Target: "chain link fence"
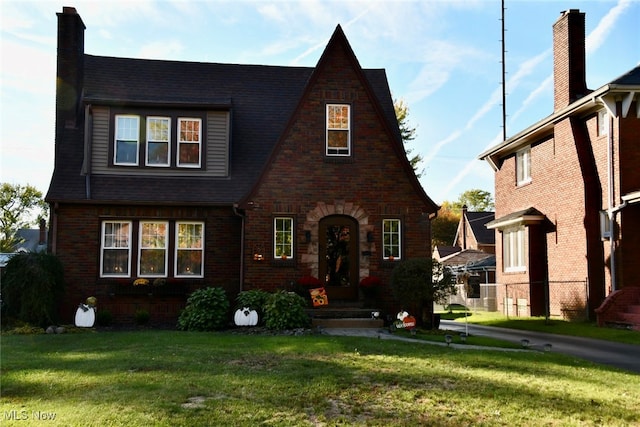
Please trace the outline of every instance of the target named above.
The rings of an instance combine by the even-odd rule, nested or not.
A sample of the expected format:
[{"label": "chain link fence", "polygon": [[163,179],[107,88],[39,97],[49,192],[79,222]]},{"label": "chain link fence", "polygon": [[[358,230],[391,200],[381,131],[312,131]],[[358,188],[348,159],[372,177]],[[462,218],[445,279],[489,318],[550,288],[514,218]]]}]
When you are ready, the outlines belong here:
[{"label": "chain link fence", "polygon": [[457,284],[457,294],[450,296],[448,303],[441,308],[446,311],[449,307],[462,306],[474,311],[500,312],[509,317],[529,317],[531,312],[531,296],[533,287],[543,286],[544,304],[547,309],[547,317],[560,317],[564,319],[573,321],[584,320],[589,320],[588,299],[588,285],[587,280],[575,281],[526,282],[506,284],[486,283],[480,284],[480,298],[467,298],[466,284]]}]

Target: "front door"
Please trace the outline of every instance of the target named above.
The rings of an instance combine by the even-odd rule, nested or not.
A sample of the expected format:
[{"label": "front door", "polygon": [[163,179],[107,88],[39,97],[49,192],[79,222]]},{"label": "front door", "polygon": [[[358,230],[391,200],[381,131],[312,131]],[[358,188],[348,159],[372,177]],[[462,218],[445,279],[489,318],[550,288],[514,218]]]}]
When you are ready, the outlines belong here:
[{"label": "front door", "polygon": [[336,215],[323,218],[319,224],[319,275],[324,284],[330,304],[332,300],[356,300],[358,296],[358,224],[354,218],[346,216]]}]

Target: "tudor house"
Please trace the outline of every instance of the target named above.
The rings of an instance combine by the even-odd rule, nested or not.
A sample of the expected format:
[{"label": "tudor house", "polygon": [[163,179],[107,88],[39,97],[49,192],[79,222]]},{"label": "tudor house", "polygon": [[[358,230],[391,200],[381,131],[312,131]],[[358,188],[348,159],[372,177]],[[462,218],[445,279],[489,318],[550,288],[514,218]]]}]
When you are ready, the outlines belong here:
[{"label": "tudor house", "polygon": [[[318,277],[327,289],[329,303],[360,304],[359,281],[368,276],[380,277],[387,290],[392,268],[405,258],[430,257],[431,224],[438,208],[421,187],[406,157],[384,69],[362,69],[340,26],[336,27],[316,67],[287,67],[131,59],[89,55],[84,52],[84,23],[75,9],[67,6],[58,14],[58,39],[55,167],[46,200],[51,208],[49,247],[64,263],[67,292],[61,315],[70,318],[78,304],[90,296],[98,297],[98,308],[110,310],[116,322],[131,322],[137,309],[149,310],[152,322],[175,322],[190,291],[207,286],[224,287],[232,304],[239,291],[290,289],[302,276]],[[390,292],[381,292],[378,305],[390,313],[397,309]],[[147,286],[132,286],[139,277],[149,280]]]},{"label": "tudor house", "polygon": [[564,11],[553,26],[554,70],[554,108],[552,114],[480,155],[495,170],[495,193],[496,219],[487,226],[496,231],[497,283],[516,286],[524,284],[512,298],[517,298],[531,315],[544,315],[550,312],[578,310],[593,317],[597,313],[600,324],[617,323],[640,328],[640,283],[637,272],[637,264],[640,257],[640,104],[640,67],[636,67],[618,78],[595,90],[587,89],[585,73],[585,14],[577,10]]}]

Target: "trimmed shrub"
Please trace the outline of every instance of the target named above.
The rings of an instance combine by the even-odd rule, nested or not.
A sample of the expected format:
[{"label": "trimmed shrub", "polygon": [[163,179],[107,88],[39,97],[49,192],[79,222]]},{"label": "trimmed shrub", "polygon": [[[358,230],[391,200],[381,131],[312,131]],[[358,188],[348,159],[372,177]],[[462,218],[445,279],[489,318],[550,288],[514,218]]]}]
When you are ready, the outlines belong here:
[{"label": "trimmed shrub", "polygon": [[20,253],[13,256],[7,263],[2,279],[1,291],[3,302],[2,313],[27,323],[44,327],[51,324],[56,324],[58,319],[57,307],[64,293],[65,284],[62,264],[55,255],[44,253]]},{"label": "trimmed shrub", "polygon": [[305,299],[293,292],[279,291],[271,294],[267,300],[265,306],[265,326],[270,329],[281,330],[309,327],[310,319],[305,310],[307,303]]},{"label": "trimmed shrub", "polygon": [[177,327],[181,330],[202,331],[209,331],[223,329],[227,324],[230,304],[224,289],[210,287],[197,290],[190,295],[185,308],[180,314]]}]

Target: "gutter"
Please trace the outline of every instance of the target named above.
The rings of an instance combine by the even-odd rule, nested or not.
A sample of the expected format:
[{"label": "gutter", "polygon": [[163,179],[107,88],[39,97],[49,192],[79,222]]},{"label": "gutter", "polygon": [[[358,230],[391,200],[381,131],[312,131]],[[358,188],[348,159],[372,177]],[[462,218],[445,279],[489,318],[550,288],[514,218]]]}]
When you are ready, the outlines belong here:
[{"label": "gutter", "polygon": [[240,268],[239,281],[240,279],[239,288],[239,292],[243,292],[244,274],[244,266],[245,244],[245,218],[246,218],[245,214],[241,212],[238,208],[238,204],[233,204],[233,211],[235,215],[241,218],[241,235],[240,240],[241,238],[240,247],[241,251],[240,256]]}]

